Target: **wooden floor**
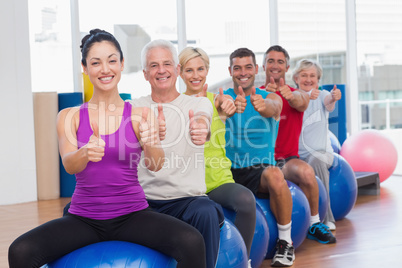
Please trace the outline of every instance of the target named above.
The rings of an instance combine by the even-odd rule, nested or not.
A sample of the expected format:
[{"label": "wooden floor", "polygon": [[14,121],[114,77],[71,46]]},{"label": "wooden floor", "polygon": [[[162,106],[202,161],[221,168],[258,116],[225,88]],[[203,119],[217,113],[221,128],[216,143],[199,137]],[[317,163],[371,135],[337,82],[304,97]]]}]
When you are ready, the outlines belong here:
[{"label": "wooden floor", "polygon": [[[296,260],[293,268],[346,268],[350,267],[359,268],[389,267],[394,268],[402,266],[402,245],[402,176],[393,176],[381,184],[381,193],[377,196],[359,196],[355,206],[345,219],[337,222],[337,230],[335,234],[338,242],[333,245],[322,245],[315,241],[305,240],[301,246],[296,249]],[[55,200],[33,202],[21,204],[0,206],[0,268],[8,267],[7,256],[8,246],[17,236],[42,223],[61,216],[64,205],[70,201],[68,197]],[[260,268],[270,267],[270,260],[265,260]]]}]

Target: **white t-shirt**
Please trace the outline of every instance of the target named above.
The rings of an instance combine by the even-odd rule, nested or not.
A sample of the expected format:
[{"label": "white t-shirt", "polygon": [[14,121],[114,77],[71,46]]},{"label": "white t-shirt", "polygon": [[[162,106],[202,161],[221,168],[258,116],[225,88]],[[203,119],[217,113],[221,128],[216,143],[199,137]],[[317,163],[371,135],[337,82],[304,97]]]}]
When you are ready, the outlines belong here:
[{"label": "white t-shirt", "polygon": [[328,122],[329,112],[326,108],[324,104],[325,98],[331,93],[323,89],[316,100],[310,100],[308,108],[304,111],[303,122],[302,130],[299,139],[299,155],[301,159],[305,159],[312,154],[319,158],[319,155],[325,153],[323,152],[328,152],[332,153],[333,151],[330,140],[328,126]]},{"label": "white t-shirt", "polygon": [[[206,189],[205,178],[204,145],[200,146],[194,145],[191,139],[189,131],[189,110],[192,109],[194,113],[201,112],[212,119],[213,108],[211,103],[207,98],[201,97],[191,97],[181,93],[176,99],[169,103],[162,103],[166,124],[166,134],[165,139],[161,142],[165,153],[165,161],[162,169],[157,172],[149,171],[145,166],[142,154],[138,169],[138,178],[148,200],[166,200],[187,197],[205,195]],[[133,106],[138,107],[149,107],[157,116],[157,103],[153,101],[150,95],[132,101]]]}]

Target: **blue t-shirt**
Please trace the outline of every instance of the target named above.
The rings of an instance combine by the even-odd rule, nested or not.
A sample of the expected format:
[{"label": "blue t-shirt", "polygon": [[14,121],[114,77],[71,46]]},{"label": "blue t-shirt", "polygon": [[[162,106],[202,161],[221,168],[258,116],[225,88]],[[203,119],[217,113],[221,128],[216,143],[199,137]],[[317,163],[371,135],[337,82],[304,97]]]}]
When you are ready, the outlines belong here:
[{"label": "blue t-shirt", "polygon": [[[226,120],[226,152],[227,156],[232,162],[232,168],[243,168],[263,163],[268,164],[275,165],[274,152],[278,126],[278,121],[273,118],[264,118],[256,111],[251,103],[250,96],[246,96],[247,105],[243,113],[236,113],[231,117]],[[256,94],[260,95],[265,99],[269,92],[256,88]],[[232,88],[227,89],[224,94],[232,96],[234,100],[237,96]]]}]

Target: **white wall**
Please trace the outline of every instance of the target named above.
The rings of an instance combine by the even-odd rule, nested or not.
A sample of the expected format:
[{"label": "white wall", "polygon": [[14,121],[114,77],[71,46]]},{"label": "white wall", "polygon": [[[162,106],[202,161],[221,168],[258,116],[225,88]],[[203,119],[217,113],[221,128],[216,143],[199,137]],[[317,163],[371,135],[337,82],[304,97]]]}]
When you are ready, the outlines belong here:
[{"label": "white wall", "polygon": [[0,51],[1,55],[0,72],[1,90],[0,105],[0,122],[1,126],[0,137],[0,205],[25,202],[37,200],[36,173],[33,114],[33,104],[32,99],[29,42],[28,0],[15,0],[13,1],[0,1],[0,30],[1,34]]}]

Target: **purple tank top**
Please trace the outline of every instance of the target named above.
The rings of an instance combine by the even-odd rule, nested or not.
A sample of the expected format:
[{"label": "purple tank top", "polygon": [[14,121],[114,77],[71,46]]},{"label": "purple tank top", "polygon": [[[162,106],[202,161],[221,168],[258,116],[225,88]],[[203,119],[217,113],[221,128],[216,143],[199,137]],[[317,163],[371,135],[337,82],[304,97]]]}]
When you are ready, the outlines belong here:
[{"label": "purple tank top", "polygon": [[[76,174],[76,186],[72,198],[69,212],[73,214],[93,219],[101,220],[110,219],[147,208],[148,206],[144,192],[138,181],[137,168],[141,155],[142,150],[132,126],[131,117],[132,105],[128,102],[125,103],[121,124],[116,132],[108,135],[100,135],[105,142],[105,154],[100,162],[89,162],[84,170]],[[93,132],[90,125],[87,102],[80,107],[80,123],[77,131],[78,149],[88,143],[89,139]]]}]

